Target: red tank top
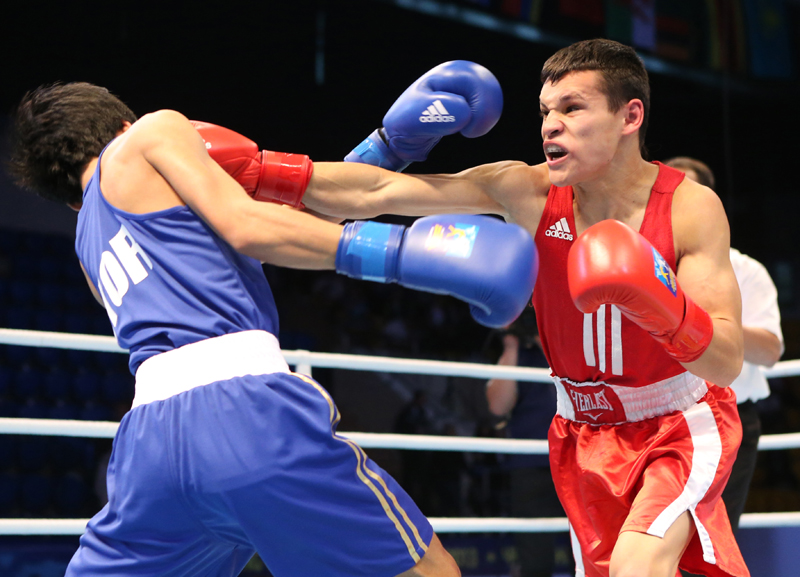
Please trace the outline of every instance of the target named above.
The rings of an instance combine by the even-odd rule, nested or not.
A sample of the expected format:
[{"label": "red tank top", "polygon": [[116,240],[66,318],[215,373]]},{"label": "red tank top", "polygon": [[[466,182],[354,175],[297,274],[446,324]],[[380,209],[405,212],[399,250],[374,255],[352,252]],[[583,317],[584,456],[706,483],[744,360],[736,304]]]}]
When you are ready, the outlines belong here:
[{"label": "red tank top", "polygon": [[[647,385],[680,374],[686,370],[666,353],[660,344],[646,332],[624,316],[615,305],[603,305],[593,314],[582,314],[571,300],[567,280],[567,257],[575,237],[572,187],[557,187],[553,185],[550,189],[543,214],[535,237],[540,259],[539,271],[533,298],[543,349],[554,375],[577,382],[599,382],[634,387]],[[684,177],[684,173],[656,162],[660,171],[651,191],[640,232],[664,257],[674,271],[676,266],[671,217],[673,193]]]}]

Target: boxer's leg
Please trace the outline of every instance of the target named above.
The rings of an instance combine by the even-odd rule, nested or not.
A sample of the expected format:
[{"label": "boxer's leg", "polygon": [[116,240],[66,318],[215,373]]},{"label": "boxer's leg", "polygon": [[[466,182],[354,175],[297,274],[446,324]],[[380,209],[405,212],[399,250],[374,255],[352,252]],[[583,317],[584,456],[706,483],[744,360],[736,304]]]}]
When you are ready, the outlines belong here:
[{"label": "boxer's leg", "polygon": [[302,375],[278,373],[271,375],[239,377],[192,390],[187,403],[196,418],[181,427],[182,448],[181,471],[200,523],[220,539],[251,544],[274,575],[323,575],[327,577],[390,576],[412,571],[407,575],[458,577],[456,565],[435,538],[431,525],[402,488],[355,443],[335,433],[340,414],[327,392],[316,381]]},{"label": "boxer's leg", "polygon": [[155,402],[134,408],[125,415],[115,438],[107,476],[109,503],[90,520],[66,572],[66,577],[97,577],[115,575],[146,577],[195,577],[199,575],[233,577],[239,573],[254,553],[254,549],[244,541],[238,543],[215,537],[200,523],[176,481],[174,468],[176,440],[169,409],[180,402],[174,397],[165,401]]},{"label": "boxer's leg", "polygon": [[609,577],[675,577],[679,562],[695,531],[695,525],[688,511],[680,515],[662,538],[634,531],[624,531],[620,534],[611,557]]}]

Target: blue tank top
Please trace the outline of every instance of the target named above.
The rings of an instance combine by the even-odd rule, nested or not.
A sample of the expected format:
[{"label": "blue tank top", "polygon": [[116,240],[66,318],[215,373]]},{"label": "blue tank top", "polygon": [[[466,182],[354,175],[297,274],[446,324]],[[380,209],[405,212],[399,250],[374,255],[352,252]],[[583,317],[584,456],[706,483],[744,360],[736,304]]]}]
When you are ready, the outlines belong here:
[{"label": "blue tank top", "polygon": [[100,161],[83,194],[83,204],[79,213],[76,236],[76,251],[79,259],[102,298],[120,346],[130,350],[129,370],[134,374],[140,364],[150,356],[208,338],[246,330],[264,330],[278,336],[278,316],[272,293],[258,260],[239,254],[186,205],[146,214],[133,214],[118,209],[107,202],[100,189]]}]

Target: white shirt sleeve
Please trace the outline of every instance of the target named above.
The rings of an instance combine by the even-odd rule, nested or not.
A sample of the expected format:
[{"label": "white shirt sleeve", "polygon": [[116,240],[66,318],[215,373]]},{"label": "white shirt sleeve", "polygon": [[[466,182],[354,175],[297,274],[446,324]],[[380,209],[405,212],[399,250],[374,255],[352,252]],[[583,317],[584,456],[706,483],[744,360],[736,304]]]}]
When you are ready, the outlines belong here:
[{"label": "white shirt sleeve", "polygon": [[[742,299],[742,325],[752,327],[765,329],[779,338],[782,346],[784,342],[780,324],[780,314],[777,297],[777,290],[766,268],[758,261],[731,248],[730,253],[731,262],[739,285]],[[768,382],[758,366],[745,361],[741,373],[731,386],[734,390],[740,403],[749,400],[756,401],[767,397],[770,393]]]}]

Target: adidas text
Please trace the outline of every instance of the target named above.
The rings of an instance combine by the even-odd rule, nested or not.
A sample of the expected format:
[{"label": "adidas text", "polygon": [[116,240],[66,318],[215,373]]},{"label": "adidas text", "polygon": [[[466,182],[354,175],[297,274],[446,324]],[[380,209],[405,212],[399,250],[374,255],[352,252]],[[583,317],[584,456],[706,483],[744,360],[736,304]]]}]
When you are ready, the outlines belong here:
[{"label": "adidas text", "polygon": [[455,117],[449,115],[447,116],[437,115],[435,116],[420,116],[419,119],[422,122],[428,122],[426,123],[435,122],[455,122]]},{"label": "adidas text", "polygon": [[424,110],[419,118],[420,122],[426,123],[435,122],[455,122],[455,116],[449,114],[449,113],[441,101],[442,100],[436,100]]},{"label": "adidas text", "polygon": [[553,237],[570,241],[574,239],[573,235],[562,231],[555,231],[551,229],[547,229],[545,233],[546,236]]}]

